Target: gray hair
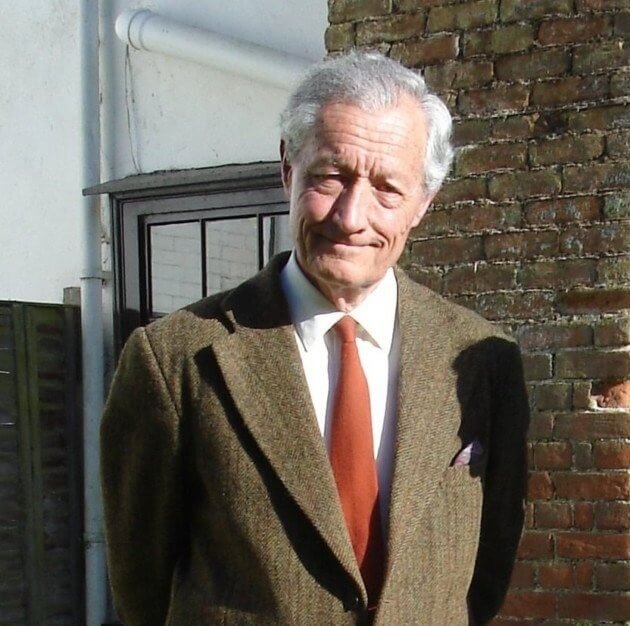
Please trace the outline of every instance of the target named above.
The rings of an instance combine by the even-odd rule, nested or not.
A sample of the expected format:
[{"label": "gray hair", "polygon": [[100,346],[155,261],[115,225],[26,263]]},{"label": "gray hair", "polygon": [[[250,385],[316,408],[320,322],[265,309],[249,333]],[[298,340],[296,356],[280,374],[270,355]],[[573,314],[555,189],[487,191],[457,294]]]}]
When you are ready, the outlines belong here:
[{"label": "gray hair", "polygon": [[402,94],[407,94],[414,98],[426,117],[427,131],[423,186],[427,192],[434,193],[438,191],[449,170],[453,157],[453,150],[450,140],[452,121],[450,113],[444,103],[435,95],[431,93],[420,75],[381,54],[352,51],[345,55],[327,59],[312,67],[290,98],[281,116],[281,134],[289,160],[293,160],[305,145],[317,123],[321,108],[329,102],[347,102],[369,111],[395,106]]}]

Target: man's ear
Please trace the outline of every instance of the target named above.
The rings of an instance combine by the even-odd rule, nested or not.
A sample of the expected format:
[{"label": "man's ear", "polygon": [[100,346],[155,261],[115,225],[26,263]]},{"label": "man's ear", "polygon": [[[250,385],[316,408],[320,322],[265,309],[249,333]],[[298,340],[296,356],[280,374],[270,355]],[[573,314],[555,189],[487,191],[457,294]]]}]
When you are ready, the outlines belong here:
[{"label": "man's ear", "polygon": [[431,193],[432,194],[426,194],[421,200],[417,210],[412,221],[412,227],[416,227],[420,222],[426,213],[433,199],[435,194]]},{"label": "man's ear", "polygon": [[290,162],[288,158],[286,146],[284,140],[281,140],[280,145],[281,167],[281,176],[284,189],[288,198],[290,195],[291,186],[292,180],[292,167]]}]

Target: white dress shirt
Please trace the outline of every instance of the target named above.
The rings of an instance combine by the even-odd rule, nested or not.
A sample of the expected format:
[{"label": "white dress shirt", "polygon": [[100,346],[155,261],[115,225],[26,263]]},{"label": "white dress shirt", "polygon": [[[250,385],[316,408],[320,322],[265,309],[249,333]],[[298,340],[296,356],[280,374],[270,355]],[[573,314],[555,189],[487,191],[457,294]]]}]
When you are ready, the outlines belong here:
[{"label": "white dress shirt", "polygon": [[[397,389],[400,347],[400,339],[397,327],[397,285],[393,270],[389,269],[377,286],[358,306],[348,313],[357,323],[357,345],[360,360],[368,383],[372,421],[373,443],[377,467],[382,521],[386,524],[388,517],[392,472],[397,405]],[[288,303],[297,343],[319,427],[328,449],[330,445],[330,430],[335,390],[339,367],[340,342],[333,327],[345,313],[336,309],[303,274],[293,252],[281,275],[281,285]]]}]

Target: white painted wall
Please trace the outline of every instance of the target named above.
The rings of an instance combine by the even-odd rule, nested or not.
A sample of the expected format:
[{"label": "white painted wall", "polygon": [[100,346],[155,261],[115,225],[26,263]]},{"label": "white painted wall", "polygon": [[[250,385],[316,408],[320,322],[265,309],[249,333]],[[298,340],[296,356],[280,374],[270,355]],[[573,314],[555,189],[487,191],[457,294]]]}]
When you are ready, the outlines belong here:
[{"label": "white painted wall", "polygon": [[[138,173],[277,159],[278,115],[288,95],[285,91],[185,61],[126,48],[114,35],[113,24],[117,14],[128,8],[147,8],[173,19],[316,60],[324,56],[323,35],[327,18],[327,0],[148,0],[101,0],[102,36],[102,181]],[[79,285],[81,250],[80,227],[80,174],[79,151],[80,142],[78,17],[76,3],[66,0],[27,0],[0,3],[0,186],[0,299],[61,302],[63,287]]]},{"label": "white painted wall", "polygon": [[0,299],[60,301],[63,286],[78,285],[78,261],[80,254],[78,183],[80,174],[78,133],[80,116],[78,82],[79,68],[76,3],[45,0],[30,0],[26,2],[0,2],[0,180]]}]

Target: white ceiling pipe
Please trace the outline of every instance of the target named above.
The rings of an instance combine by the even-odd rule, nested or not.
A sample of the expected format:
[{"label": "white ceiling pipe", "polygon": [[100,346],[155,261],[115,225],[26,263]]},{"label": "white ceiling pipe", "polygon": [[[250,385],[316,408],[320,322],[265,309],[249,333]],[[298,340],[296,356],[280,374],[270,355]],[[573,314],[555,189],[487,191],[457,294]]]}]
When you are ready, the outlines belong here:
[{"label": "white ceiling pipe", "polygon": [[116,21],[115,28],[118,37],[126,44],[136,49],[161,53],[208,65],[229,73],[240,75],[281,88],[289,89],[295,85],[314,61],[248,42],[236,39],[188,25],[158,15],[147,9],[128,10],[120,14]]}]

